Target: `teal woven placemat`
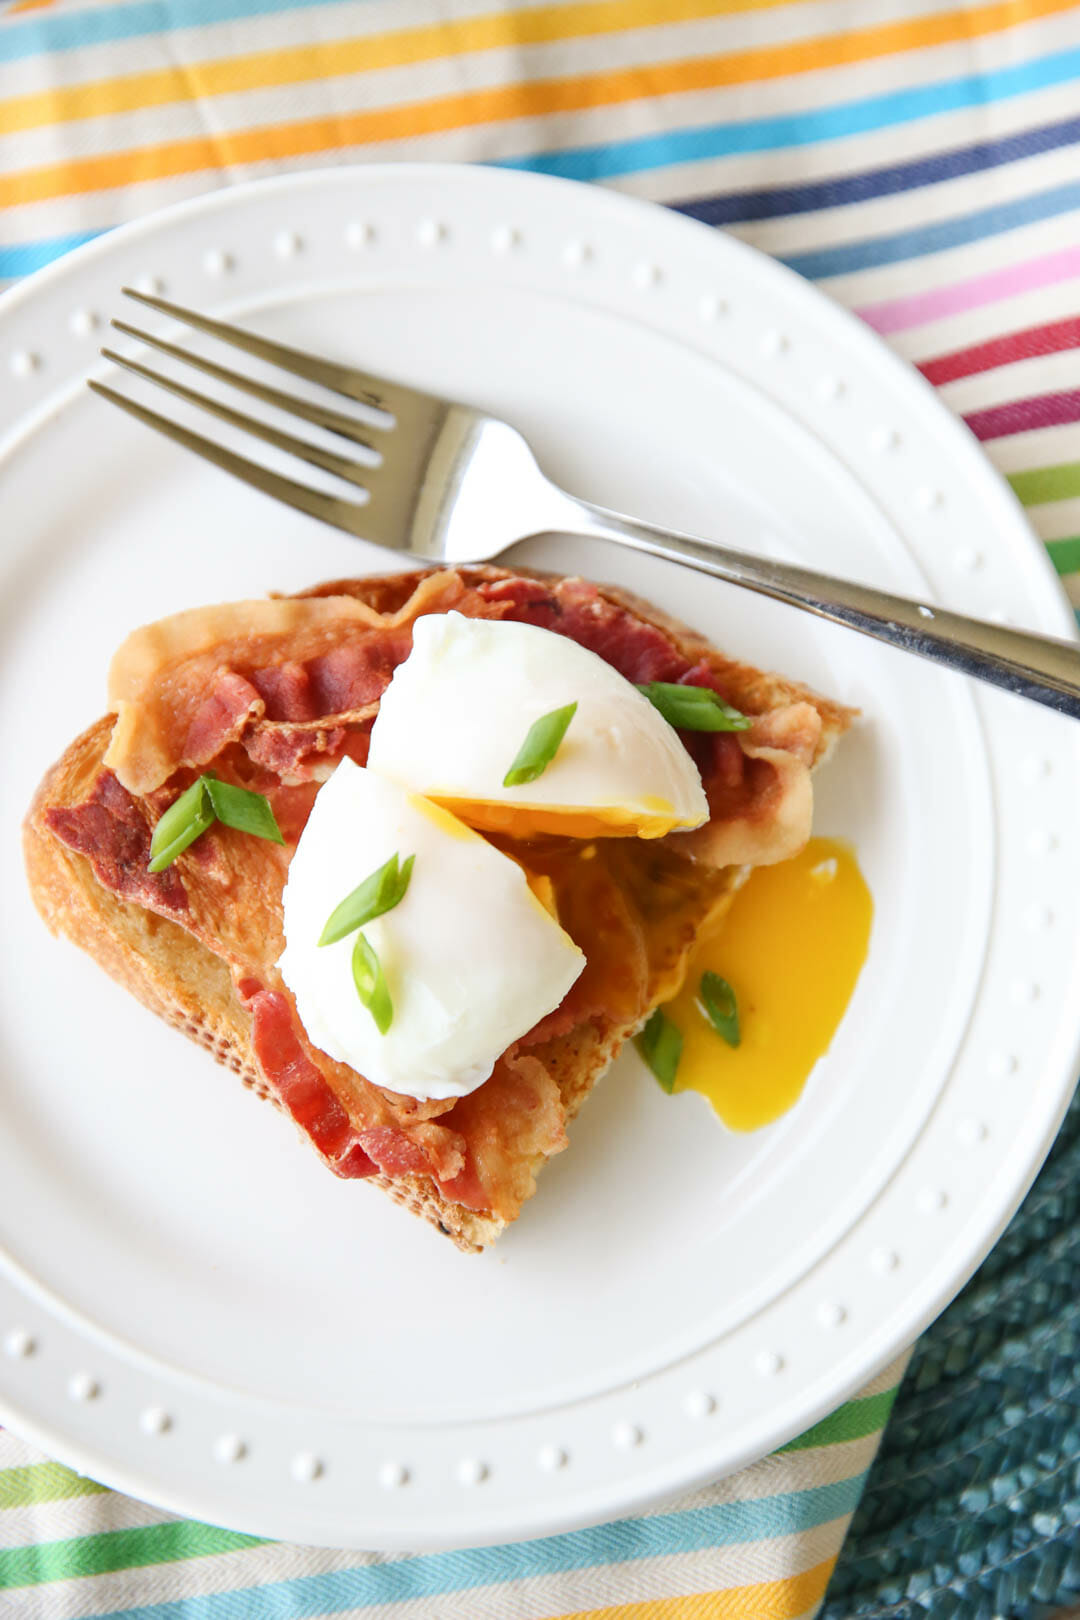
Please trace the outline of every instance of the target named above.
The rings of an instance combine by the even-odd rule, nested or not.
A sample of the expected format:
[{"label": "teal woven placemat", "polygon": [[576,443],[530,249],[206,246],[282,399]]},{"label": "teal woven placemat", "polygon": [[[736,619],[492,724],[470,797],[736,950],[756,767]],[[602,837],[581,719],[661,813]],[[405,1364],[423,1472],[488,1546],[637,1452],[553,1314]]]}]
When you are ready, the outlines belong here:
[{"label": "teal woven placemat", "polygon": [[1080,1092],[1038,1181],[1001,1240],[970,1283],[921,1340],[901,1389],[883,1446],[848,1537],[820,1620],[1049,1620],[1080,1599]]}]

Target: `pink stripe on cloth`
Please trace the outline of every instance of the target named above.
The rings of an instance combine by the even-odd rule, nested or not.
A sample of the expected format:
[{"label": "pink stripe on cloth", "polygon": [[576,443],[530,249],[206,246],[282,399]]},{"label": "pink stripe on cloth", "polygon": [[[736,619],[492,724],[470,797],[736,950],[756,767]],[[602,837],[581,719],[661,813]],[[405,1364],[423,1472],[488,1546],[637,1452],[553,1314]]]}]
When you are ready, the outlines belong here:
[{"label": "pink stripe on cloth", "polygon": [[965,415],[963,420],[979,440],[983,442],[1028,431],[1050,428],[1080,421],[1080,389],[1031,397]]},{"label": "pink stripe on cloth", "polygon": [[1080,275],[1080,244],[991,272],[906,297],[889,300],[855,309],[856,313],[879,334],[899,332],[946,316],[953,315]]}]

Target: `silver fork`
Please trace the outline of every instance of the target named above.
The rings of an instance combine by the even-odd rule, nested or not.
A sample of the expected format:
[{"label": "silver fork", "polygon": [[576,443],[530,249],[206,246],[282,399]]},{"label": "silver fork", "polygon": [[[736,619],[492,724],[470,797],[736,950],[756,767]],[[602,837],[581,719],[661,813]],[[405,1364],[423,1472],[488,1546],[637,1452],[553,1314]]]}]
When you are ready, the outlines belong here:
[{"label": "silver fork", "polygon": [[279,390],[118,320],[113,327],[227,385],[360,446],[361,456],[331,450],[284,431],[106,348],[103,356],[238,428],[356,486],[358,499],[340,497],[280,475],[92,380],[88,386],[115,405],[256,489],[354,536],[423,560],[462,564],[491,561],[521,539],[557,531],[614,541],[776,599],[1080,719],[1080,649],[1075,644],[978,620],[790,564],[755,557],[707,540],[638,521],[570,495],[544,477],[525,439],[510,425],[485,413],[290,347],[127,287],[123,291],[146,306],[367,408],[369,420]]}]

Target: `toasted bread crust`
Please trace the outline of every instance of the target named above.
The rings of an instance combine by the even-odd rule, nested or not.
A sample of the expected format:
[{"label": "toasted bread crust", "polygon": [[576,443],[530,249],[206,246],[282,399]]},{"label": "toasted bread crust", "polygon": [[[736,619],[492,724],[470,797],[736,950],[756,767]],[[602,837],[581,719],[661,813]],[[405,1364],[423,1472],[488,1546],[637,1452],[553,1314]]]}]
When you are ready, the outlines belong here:
[{"label": "toasted bread crust", "polygon": [[[108,714],[78,737],[41,781],[22,829],[25,863],[33,902],[52,933],[69,938],[153,1013],[203,1047],[258,1095],[277,1101],[263,1079],[252,1045],[252,1016],[236,992],[228,965],[180,926],[136,904],[122,901],[96,880],[89,857],[71,851],[45,825],[46,810],[77,805],[88,797],[100,771],[115,720]],[[703,638],[627,593],[605,587],[604,595],[661,628],[689,656],[719,665],[749,708],[761,709],[802,700],[813,702],[823,720],[820,759],[851,720],[851,711],[817,697],[799,685],[722,659]],[[633,1034],[651,1008],[632,1024],[598,1030],[591,1022],[549,1043],[548,1068],[558,1085],[568,1120],[573,1118],[626,1039]],[[507,1223],[445,1199],[434,1182],[420,1176],[384,1177],[367,1178],[451,1238],[460,1249],[474,1253],[493,1241]],[[334,582],[316,589],[320,595],[346,591],[384,612],[418,575],[413,574]],[[504,577],[504,569],[462,569],[467,581]],[[729,903],[739,880],[734,869],[724,904]]]}]

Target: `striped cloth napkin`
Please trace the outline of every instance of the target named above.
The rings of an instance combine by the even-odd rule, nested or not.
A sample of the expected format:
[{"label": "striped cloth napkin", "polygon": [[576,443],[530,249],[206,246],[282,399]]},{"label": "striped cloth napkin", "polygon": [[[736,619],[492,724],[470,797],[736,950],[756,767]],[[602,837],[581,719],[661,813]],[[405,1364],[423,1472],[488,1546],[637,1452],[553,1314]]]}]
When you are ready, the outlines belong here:
[{"label": "striped cloth napkin", "polygon": [[[371,158],[490,162],[613,185],[732,231],[817,281],[919,366],[1009,479],[1077,602],[1080,596],[1080,0],[581,0],[98,0],[0,0],[0,287],[120,222],[236,179]],[[817,1611],[902,1372],[902,1362],[802,1439],[723,1483],[638,1518],[544,1541],[467,1553],[388,1557],[274,1545],[173,1518],[81,1479],[0,1432],[0,1614],[12,1620],[256,1620],[339,1615],[399,1620],[806,1620]]]},{"label": "striped cloth napkin", "polygon": [[354,1617],[358,1620],[744,1620],[809,1620],[818,1610],[907,1361],[905,1356],[848,1404],[781,1451],[719,1483],[641,1516],[579,1532],[473,1551],[420,1555],[338,1552],[273,1543],[175,1518],[83,1479],[0,1430],[0,1612],[6,1620],[87,1620],[91,1615],[127,1620],[298,1620],[302,1617]]}]

